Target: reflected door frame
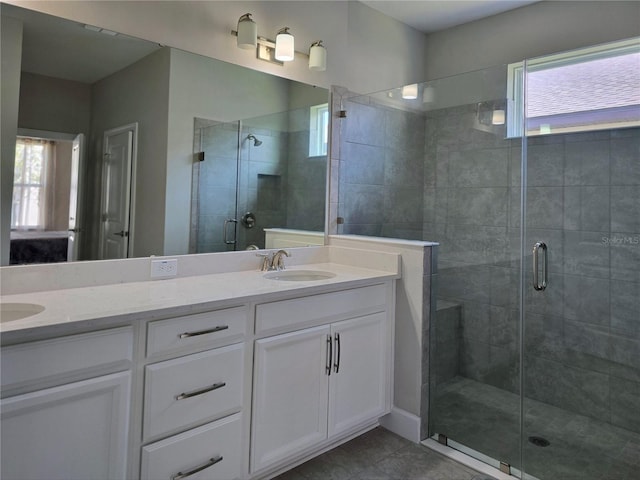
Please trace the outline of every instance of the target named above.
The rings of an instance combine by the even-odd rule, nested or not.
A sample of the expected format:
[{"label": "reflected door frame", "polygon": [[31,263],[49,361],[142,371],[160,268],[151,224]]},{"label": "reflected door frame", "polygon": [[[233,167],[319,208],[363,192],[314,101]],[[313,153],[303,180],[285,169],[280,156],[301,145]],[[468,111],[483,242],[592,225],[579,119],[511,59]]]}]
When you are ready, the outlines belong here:
[{"label": "reflected door frame", "polygon": [[[137,122],[105,131],[103,137],[100,215],[99,242],[99,259],[129,258],[133,252],[136,171],[138,126]],[[117,153],[111,152],[114,146],[124,154],[117,158],[124,157],[123,163],[114,164],[109,161]],[[113,248],[108,248],[109,245],[115,246],[116,254]],[[116,145],[118,136],[120,143]],[[121,167],[119,171],[116,167]]]}]

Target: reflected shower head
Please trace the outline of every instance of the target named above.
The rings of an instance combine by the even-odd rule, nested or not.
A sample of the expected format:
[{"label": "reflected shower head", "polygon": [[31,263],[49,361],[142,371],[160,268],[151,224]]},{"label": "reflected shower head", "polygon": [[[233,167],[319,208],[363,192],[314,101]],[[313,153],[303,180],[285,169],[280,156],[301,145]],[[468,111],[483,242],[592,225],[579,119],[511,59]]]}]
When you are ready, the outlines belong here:
[{"label": "reflected shower head", "polygon": [[249,134],[246,139],[253,140],[254,144],[256,147],[260,146],[263,142],[255,137],[255,135],[251,134]]}]

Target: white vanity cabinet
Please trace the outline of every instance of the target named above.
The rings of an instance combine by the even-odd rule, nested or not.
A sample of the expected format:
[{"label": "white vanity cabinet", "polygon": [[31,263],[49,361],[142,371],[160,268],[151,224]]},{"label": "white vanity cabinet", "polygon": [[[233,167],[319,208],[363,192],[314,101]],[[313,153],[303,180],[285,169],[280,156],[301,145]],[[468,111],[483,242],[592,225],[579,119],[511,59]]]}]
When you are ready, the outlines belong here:
[{"label": "white vanity cabinet", "polygon": [[3,393],[22,392],[3,398],[0,404],[2,421],[1,436],[2,478],[6,480],[49,479],[81,480],[124,479],[126,474],[129,425],[133,334],[131,326],[95,332],[2,347],[2,375]]},{"label": "white vanity cabinet", "polygon": [[[251,472],[259,472],[340,436],[353,432],[377,421],[379,417],[389,412],[391,403],[391,361],[393,333],[393,315],[389,312],[387,301],[392,294],[388,285],[383,284],[344,291],[258,305],[256,312],[256,331],[287,328],[293,331],[258,339],[255,344],[253,396]],[[304,328],[311,323],[320,323],[320,325]]]}]

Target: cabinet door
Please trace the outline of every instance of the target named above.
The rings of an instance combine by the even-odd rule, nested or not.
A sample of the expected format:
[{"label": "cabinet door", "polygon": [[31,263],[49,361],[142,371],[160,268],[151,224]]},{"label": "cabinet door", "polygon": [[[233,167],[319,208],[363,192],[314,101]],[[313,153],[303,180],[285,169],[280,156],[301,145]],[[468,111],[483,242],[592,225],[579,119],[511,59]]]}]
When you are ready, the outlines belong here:
[{"label": "cabinet door", "polygon": [[3,480],[47,479],[86,480],[125,479],[128,429],[131,372],[122,372],[4,399],[0,404],[2,427],[1,435],[2,475]]},{"label": "cabinet door", "polygon": [[322,326],[267,338],[256,341],[254,379],[252,431],[252,471],[256,471],[318,443],[327,438],[328,377],[325,369],[330,361],[326,344],[330,334],[330,326]]},{"label": "cabinet door", "polygon": [[388,409],[389,375],[389,363],[390,348],[387,331],[387,318],[384,312],[332,324],[332,333],[334,344],[334,358],[329,389],[330,394],[328,427],[330,436],[337,435],[359,424],[386,414]]}]

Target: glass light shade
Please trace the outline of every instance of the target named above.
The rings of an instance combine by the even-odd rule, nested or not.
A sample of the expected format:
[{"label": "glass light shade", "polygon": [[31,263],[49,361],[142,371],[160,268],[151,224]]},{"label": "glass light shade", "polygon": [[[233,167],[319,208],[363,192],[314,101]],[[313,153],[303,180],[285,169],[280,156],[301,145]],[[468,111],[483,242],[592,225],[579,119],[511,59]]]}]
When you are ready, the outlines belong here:
[{"label": "glass light shade", "polygon": [[309,53],[309,69],[313,71],[325,71],[326,69],[327,55],[326,48],[323,46],[321,41],[313,43],[310,48]]},{"label": "glass light shade", "polygon": [[257,45],[257,25],[250,17],[251,14],[248,13],[240,17],[237,27],[237,46],[242,49],[254,49]]},{"label": "glass light shade", "polygon": [[492,124],[495,125],[504,125],[505,121],[505,110],[499,109],[495,110],[493,110],[492,117]]},{"label": "glass light shade", "polygon": [[294,37],[289,32],[289,28],[285,27],[279,31],[276,37],[275,59],[284,62],[289,61],[293,61],[295,53],[294,46]]},{"label": "glass light shade", "polygon": [[434,103],[435,101],[435,93],[436,95],[435,88],[432,86],[426,86],[423,90],[423,95],[422,99],[423,103],[427,104]]},{"label": "glass light shade", "polygon": [[418,95],[418,84],[412,84],[402,87],[402,92],[401,94],[403,99],[417,99]]}]

